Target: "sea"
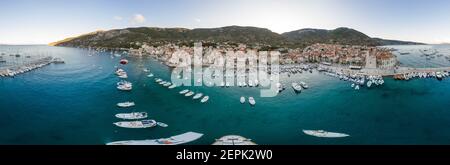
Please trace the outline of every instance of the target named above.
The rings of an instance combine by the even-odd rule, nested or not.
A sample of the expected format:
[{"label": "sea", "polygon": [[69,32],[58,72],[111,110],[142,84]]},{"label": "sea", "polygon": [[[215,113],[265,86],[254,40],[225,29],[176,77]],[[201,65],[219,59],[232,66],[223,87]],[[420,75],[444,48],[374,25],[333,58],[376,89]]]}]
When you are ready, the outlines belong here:
[{"label": "sea", "polygon": [[[187,144],[198,145],[210,145],[217,139],[226,135],[241,135],[260,145],[335,145],[430,144],[450,144],[450,78],[439,81],[435,79],[416,79],[408,81],[396,81],[389,77],[385,77],[385,84],[381,86],[354,90],[349,83],[315,71],[290,76],[282,75],[281,82],[286,85],[287,89],[275,97],[260,97],[260,89],[255,87],[251,88],[231,87],[227,88],[202,86],[198,87],[179,87],[172,90],[155,83],[154,78],[148,78],[143,69],[147,68],[157,77],[170,81],[171,69],[152,58],[139,58],[127,57],[130,63],[124,66],[119,65],[120,58],[112,56],[110,52],[103,52],[90,56],[90,52],[86,49],[46,46],[42,45],[20,46],[0,46],[0,52],[5,52],[3,58],[8,62],[0,63],[0,67],[19,64],[31,59],[47,56],[60,57],[65,60],[65,64],[52,64],[39,69],[10,78],[0,77],[0,144],[45,144],[54,145],[71,144],[102,145],[111,141],[154,139],[165,138],[191,131],[204,134],[202,138]],[[395,49],[401,65],[415,67],[437,67],[450,66],[450,62],[443,57],[450,55],[450,45],[427,45],[425,46],[388,46]],[[116,113],[147,112],[150,118],[168,124],[166,128],[158,127],[142,129],[130,129],[118,127],[112,124],[121,120],[114,116]],[[116,90],[116,84],[119,80],[114,73],[116,67],[120,67],[128,72],[128,81],[133,82],[133,90],[129,92]],[[304,134],[301,130],[323,130],[349,134],[349,137],[332,139],[315,137]],[[187,89],[210,96],[209,101],[205,104],[179,94],[182,89]],[[309,85],[309,89],[297,94],[291,89],[289,83],[303,81]],[[421,56],[422,49],[434,49],[444,56],[428,60]],[[115,104],[125,101],[135,101],[136,107],[121,110]],[[257,104],[253,107],[247,103],[240,104],[240,96],[254,97]],[[8,56],[20,52],[21,57]],[[399,55],[402,51],[410,54]]]}]

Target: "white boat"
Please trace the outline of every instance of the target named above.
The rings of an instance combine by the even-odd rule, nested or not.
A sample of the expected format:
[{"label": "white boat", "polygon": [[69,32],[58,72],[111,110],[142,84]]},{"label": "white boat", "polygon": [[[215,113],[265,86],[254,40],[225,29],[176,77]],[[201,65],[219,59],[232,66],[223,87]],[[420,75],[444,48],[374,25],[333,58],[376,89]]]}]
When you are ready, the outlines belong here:
[{"label": "white boat", "polygon": [[124,79],[127,79],[128,77],[126,73],[122,74],[117,77]]},{"label": "white boat", "polygon": [[305,134],[317,137],[332,138],[337,138],[346,137],[350,136],[348,134],[332,132],[328,132],[323,130],[303,130],[303,131]]},{"label": "white boat", "polygon": [[297,83],[292,83],[291,85],[295,92],[300,93],[302,90],[302,86]]},{"label": "white boat", "polygon": [[190,91],[184,95],[187,97],[189,97],[195,94],[194,92]]},{"label": "white boat", "polygon": [[157,122],[157,125],[161,127],[165,127],[163,128],[168,127],[168,125],[162,122]]},{"label": "white boat", "polygon": [[115,125],[119,127],[128,128],[146,128],[155,127],[157,122],[154,120],[143,120],[139,121],[125,121],[113,123]]},{"label": "white boat", "polygon": [[354,88],[355,86],[354,82],[352,85],[351,83],[351,88]]},{"label": "white boat", "polygon": [[244,104],[246,100],[245,97],[241,96],[240,99],[240,103],[243,104]]},{"label": "white boat", "polygon": [[117,74],[115,75],[119,75],[123,73],[127,73],[122,69],[118,68],[115,73]]},{"label": "white boat", "polygon": [[253,97],[249,97],[248,100],[250,104],[250,105],[254,106],[256,103],[255,99]]},{"label": "white boat", "polygon": [[185,89],[187,90],[183,90],[178,93],[183,95],[189,92],[189,90]]},{"label": "white boat", "polygon": [[367,83],[367,87],[370,88],[372,84],[372,81],[370,79]]},{"label": "white boat", "polygon": [[150,78],[154,76],[153,74],[149,74],[149,75],[146,76]]},{"label": "white boat", "polygon": [[121,103],[118,103],[117,106],[120,107],[125,108],[135,106],[135,103],[133,102],[125,102]]},{"label": "white boat", "polygon": [[201,93],[196,94],[193,98],[195,100],[200,98],[204,95]]},{"label": "white boat", "polygon": [[146,68],[145,69],[144,67],[143,72],[150,72],[150,70]]},{"label": "white boat", "polygon": [[131,113],[120,113],[115,115],[117,118],[130,120],[143,119],[148,117],[147,113],[145,112],[133,112]]},{"label": "white boat", "polygon": [[191,142],[196,140],[202,137],[204,135],[199,133],[193,132],[188,132],[183,134],[182,134],[175,136],[174,136],[167,138],[156,139],[144,140],[136,140],[120,141],[107,143],[106,145],[177,145]]},{"label": "white boat", "polygon": [[158,83],[164,80],[158,78],[154,80],[156,81],[154,82]]},{"label": "white boat", "polygon": [[131,91],[132,90],[132,86],[128,84],[124,84],[126,85],[120,85],[116,88],[123,91]]},{"label": "white boat", "polygon": [[360,88],[360,86],[358,85],[356,85],[355,90],[359,90]]},{"label": "white boat", "polygon": [[172,85],[173,84],[169,82],[165,82],[167,83],[163,84],[164,87],[168,87]]},{"label": "white boat", "polygon": [[168,87],[168,89],[172,89],[177,87],[177,85],[173,84],[172,85]]},{"label": "white boat", "polygon": [[201,99],[201,103],[204,103],[208,101],[209,100],[209,96],[205,96]]},{"label": "white boat", "polygon": [[304,82],[302,81],[299,83],[302,88],[304,89],[308,89],[310,87]]},{"label": "white boat", "polygon": [[212,145],[258,145],[255,143],[251,141],[253,140],[237,135],[226,135],[228,136],[224,136],[216,140]]}]

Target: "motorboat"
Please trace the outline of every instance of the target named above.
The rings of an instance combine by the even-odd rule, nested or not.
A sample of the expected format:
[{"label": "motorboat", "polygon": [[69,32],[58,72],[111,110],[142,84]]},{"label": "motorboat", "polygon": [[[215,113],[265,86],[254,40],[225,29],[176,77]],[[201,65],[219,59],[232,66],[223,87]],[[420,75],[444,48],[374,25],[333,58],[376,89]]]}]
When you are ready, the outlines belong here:
[{"label": "motorboat", "polygon": [[125,121],[113,123],[115,125],[119,127],[128,128],[148,128],[155,127],[157,122],[154,120],[143,120],[139,121]]},{"label": "motorboat", "polygon": [[150,72],[150,70],[146,68],[145,69],[144,67],[143,72]]},{"label": "motorboat", "polygon": [[317,137],[332,138],[337,138],[346,137],[350,136],[350,135],[342,133],[330,132],[329,132],[322,130],[303,130],[303,131],[305,134]]},{"label": "motorboat", "polygon": [[168,87],[172,85],[173,84],[169,82],[165,82],[167,83],[163,84],[164,87]]},{"label": "motorboat", "polygon": [[131,113],[120,113],[115,115],[117,118],[130,120],[143,119],[148,117],[148,114],[145,112],[133,112]]},{"label": "motorboat", "polygon": [[360,88],[360,86],[358,85],[356,85],[355,90],[359,90]]},{"label": "motorboat", "polygon": [[177,87],[177,85],[173,84],[172,85],[168,87],[168,89],[172,89]]},{"label": "motorboat", "polygon": [[133,102],[125,102],[121,103],[118,103],[117,106],[123,108],[131,107],[135,106],[135,103]]},{"label": "motorboat", "polygon": [[150,78],[154,76],[155,75],[151,73],[146,76]]},{"label": "motorboat", "polygon": [[245,97],[241,96],[240,99],[240,103],[243,104],[247,101],[246,100]]},{"label": "motorboat", "polygon": [[295,92],[300,93],[302,90],[302,86],[297,83],[292,83],[291,85]]},{"label": "motorboat", "polygon": [[123,91],[131,91],[132,90],[132,86],[129,84],[123,84],[125,85],[120,85],[116,88]]},{"label": "motorboat", "polygon": [[216,140],[212,145],[258,145],[255,143],[250,139],[248,139],[244,137],[237,135],[226,135],[228,136],[224,136]]},{"label": "motorboat", "polygon": [[250,105],[254,106],[256,103],[255,99],[253,97],[249,97],[248,100],[250,104]]},{"label": "motorboat", "polygon": [[204,134],[193,132],[189,132],[182,134],[175,136],[174,136],[167,138],[156,139],[146,140],[135,140],[119,141],[107,143],[106,145],[177,145],[191,142],[196,140],[202,137],[203,135]]},{"label": "motorboat", "polygon": [[194,95],[193,99],[195,100],[201,98],[203,95],[203,93],[196,93],[198,94]]},{"label": "motorboat", "polygon": [[302,88],[304,89],[308,89],[310,87],[304,82],[302,81],[299,83]]},{"label": "motorboat", "polygon": [[195,94],[194,92],[190,91],[184,95],[187,97],[189,97]]},{"label": "motorboat", "polygon": [[164,80],[158,78],[154,80],[156,81],[154,82],[158,83]]},{"label": "motorboat", "polygon": [[120,62],[120,64],[124,65],[128,64],[128,60],[126,59],[121,59]]},{"label": "motorboat", "polygon": [[209,96],[205,96],[201,99],[201,103],[204,103],[208,101],[209,100]]},{"label": "motorboat", "polygon": [[183,94],[181,95],[188,93],[190,91],[186,89],[181,91],[180,90],[179,94]]},{"label": "motorboat", "polygon": [[169,124],[166,124],[162,122],[157,122],[157,125],[164,128],[169,126],[167,125]]}]

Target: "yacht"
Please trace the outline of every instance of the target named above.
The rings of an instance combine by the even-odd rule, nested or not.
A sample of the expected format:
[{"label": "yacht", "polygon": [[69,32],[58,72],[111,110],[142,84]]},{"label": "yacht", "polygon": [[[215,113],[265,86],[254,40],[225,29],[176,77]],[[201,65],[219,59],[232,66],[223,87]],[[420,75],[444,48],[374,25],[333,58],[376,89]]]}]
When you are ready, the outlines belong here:
[{"label": "yacht", "polygon": [[226,135],[228,136],[224,136],[216,140],[212,145],[258,145],[255,143],[251,141],[253,140],[237,135]]},{"label": "yacht", "polygon": [[117,118],[130,120],[143,119],[148,117],[146,116],[148,116],[146,112],[134,112],[130,113],[120,113],[115,115]]},{"label": "yacht", "polygon": [[112,123],[115,125],[119,127],[128,128],[148,128],[155,127],[157,122],[154,120],[143,120],[139,121],[127,121]]},{"label": "yacht", "polygon": [[106,145],[177,145],[191,142],[196,140],[202,137],[204,135],[199,133],[193,132],[188,132],[183,134],[175,136],[174,136],[167,138],[156,139],[146,140],[136,140],[120,141],[107,143]]},{"label": "yacht", "polygon": [[250,105],[254,106],[256,103],[255,99],[253,97],[249,97],[248,100],[250,104]]},{"label": "yacht", "polygon": [[200,98],[204,95],[201,93],[196,94],[193,98],[195,100]]},{"label": "yacht", "polygon": [[189,97],[195,94],[194,92],[190,91],[184,95],[187,97]]},{"label": "yacht", "polygon": [[240,99],[240,103],[243,104],[244,104],[246,100],[245,97],[241,96]]},{"label": "yacht", "polygon": [[209,100],[209,96],[205,96],[201,99],[201,103],[204,103],[208,101]]},{"label": "yacht", "polygon": [[310,87],[304,82],[302,81],[299,83],[303,89],[307,89]]},{"label": "yacht", "polygon": [[173,84],[172,85],[168,87],[168,89],[172,89],[177,87],[177,85]]},{"label": "yacht", "polygon": [[135,106],[135,103],[133,102],[125,102],[121,103],[118,103],[117,106],[123,108],[131,107]]},{"label": "yacht", "polygon": [[329,132],[322,130],[303,130],[304,133],[308,135],[319,137],[330,138],[336,138],[347,137],[350,135],[342,133]]},{"label": "yacht", "polygon": [[181,91],[180,90],[179,94],[183,94],[181,95],[188,93],[190,91],[186,89]]},{"label": "yacht", "polygon": [[296,93],[300,93],[302,90],[301,84],[300,86],[298,83],[292,83],[292,85],[291,83],[292,87]]}]

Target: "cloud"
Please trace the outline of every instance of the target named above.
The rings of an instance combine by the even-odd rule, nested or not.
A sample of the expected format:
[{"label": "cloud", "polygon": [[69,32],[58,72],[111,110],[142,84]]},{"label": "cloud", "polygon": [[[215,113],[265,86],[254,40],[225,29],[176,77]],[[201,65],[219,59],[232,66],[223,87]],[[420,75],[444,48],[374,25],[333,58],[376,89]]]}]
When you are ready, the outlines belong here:
[{"label": "cloud", "polygon": [[198,23],[202,21],[198,18],[193,19],[196,21],[194,22],[198,22]]},{"label": "cloud", "polygon": [[119,16],[114,16],[113,19],[119,21],[123,20],[123,18]]},{"label": "cloud", "polygon": [[141,14],[135,14],[131,20],[131,24],[135,25],[138,24],[142,24],[146,22],[146,18]]}]

